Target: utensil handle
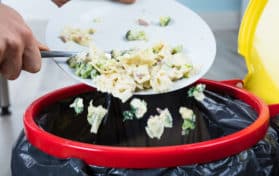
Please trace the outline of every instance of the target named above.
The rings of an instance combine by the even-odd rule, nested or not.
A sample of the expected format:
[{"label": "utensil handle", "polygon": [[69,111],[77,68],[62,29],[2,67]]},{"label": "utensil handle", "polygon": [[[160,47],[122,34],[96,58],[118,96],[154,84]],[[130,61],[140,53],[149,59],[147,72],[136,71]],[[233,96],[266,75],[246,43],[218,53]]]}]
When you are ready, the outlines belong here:
[{"label": "utensil handle", "polygon": [[40,51],[41,55],[42,58],[46,58],[61,57],[69,57],[73,56],[77,54],[77,52],[61,51]]}]

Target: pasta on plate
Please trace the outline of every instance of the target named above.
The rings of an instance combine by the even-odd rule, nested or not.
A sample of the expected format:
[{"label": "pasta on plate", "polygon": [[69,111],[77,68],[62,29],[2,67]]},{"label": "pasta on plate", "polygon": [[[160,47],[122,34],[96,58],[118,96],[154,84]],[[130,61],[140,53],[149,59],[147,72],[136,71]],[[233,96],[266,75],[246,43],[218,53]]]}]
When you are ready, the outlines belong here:
[{"label": "pasta on plate", "polygon": [[109,93],[125,102],[131,97],[133,93],[140,90],[151,89],[157,92],[165,92],[170,89],[175,81],[182,79],[187,79],[196,73],[193,65],[191,61],[183,51],[181,46],[173,48],[163,43],[158,43],[156,45],[142,49],[135,48],[130,50],[118,51],[114,50],[109,54],[91,45],[90,48],[89,53],[76,56],[69,59],[68,62],[69,66],[75,69],[77,75],[83,78],[91,78],[99,91]]}]

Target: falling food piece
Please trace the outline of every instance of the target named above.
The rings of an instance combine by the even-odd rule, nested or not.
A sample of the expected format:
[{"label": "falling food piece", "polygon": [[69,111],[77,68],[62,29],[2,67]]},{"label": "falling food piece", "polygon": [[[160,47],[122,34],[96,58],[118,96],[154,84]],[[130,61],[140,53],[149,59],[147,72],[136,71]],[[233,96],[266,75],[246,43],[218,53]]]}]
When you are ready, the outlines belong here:
[{"label": "falling food piece", "polygon": [[83,99],[78,97],[76,98],[75,99],[72,104],[71,103],[69,107],[74,109],[74,110],[77,115],[82,113],[84,109]]},{"label": "falling food piece", "polygon": [[189,97],[193,97],[198,101],[203,101],[205,97],[204,92],[204,91],[206,87],[207,86],[203,84],[200,84],[196,85],[196,86],[189,89],[188,94]]},{"label": "falling food piece", "polygon": [[97,106],[93,106],[93,101],[90,101],[90,103],[88,107],[88,111],[87,118],[88,122],[91,126],[91,130],[89,131],[92,133],[97,134],[99,127],[101,124],[103,119],[107,113],[107,109],[104,108],[100,105],[96,107]]},{"label": "falling food piece", "polygon": [[163,134],[164,130],[164,128],[172,128],[173,126],[173,120],[172,116],[167,108],[163,110],[157,108],[159,115],[151,116],[149,118],[147,122],[147,126],[145,128],[147,135],[151,138],[155,138],[160,139]]},{"label": "falling food piece", "polygon": [[147,48],[134,48],[122,51],[112,50],[110,54],[106,53],[92,45],[90,45],[88,54],[78,55],[67,60],[67,64],[75,71],[76,75],[82,78],[89,79],[91,78],[98,91],[109,93],[118,98],[124,103],[131,98],[134,92],[150,89],[156,92],[166,92],[171,89],[177,80],[186,79],[190,78],[193,74],[194,67],[191,61],[185,53],[180,52],[172,54],[173,50],[174,49],[163,43],[159,43]]},{"label": "falling food piece", "polygon": [[196,116],[192,110],[186,107],[180,107],[179,112],[183,119],[182,129],[182,133],[180,134],[184,135],[188,135],[191,130],[195,129],[195,126]]},{"label": "falling food piece", "polygon": [[158,117],[160,116],[152,116],[148,119],[147,123],[147,127],[146,125],[145,129],[147,133],[150,138],[155,138],[160,139],[164,131],[164,124],[160,118]]},{"label": "falling food piece", "polygon": [[134,98],[130,103],[130,104],[132,111],[133,112],[134,112],[136,118],[138,119],[142,118],[147,111],[147,103],[143,100],[137,99],[139,98]]}]

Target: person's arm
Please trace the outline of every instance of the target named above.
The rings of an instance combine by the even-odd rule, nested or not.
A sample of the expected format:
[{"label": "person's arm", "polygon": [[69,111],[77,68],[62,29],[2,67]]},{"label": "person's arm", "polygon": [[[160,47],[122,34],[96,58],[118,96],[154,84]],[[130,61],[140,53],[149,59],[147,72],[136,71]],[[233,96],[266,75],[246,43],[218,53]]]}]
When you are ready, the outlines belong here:
[{"label": "person's arm", "polygon": [[16,11],[9,7],[3,4],[0,4],[0,73],[6,78],[11,80],[16,79],[19,75],[21,70],[26,70],[26,71],[34,73],[39,71],[41,66],[41,58],[39,49],[39,45],[28,26],[25,23],[23,19]]}]

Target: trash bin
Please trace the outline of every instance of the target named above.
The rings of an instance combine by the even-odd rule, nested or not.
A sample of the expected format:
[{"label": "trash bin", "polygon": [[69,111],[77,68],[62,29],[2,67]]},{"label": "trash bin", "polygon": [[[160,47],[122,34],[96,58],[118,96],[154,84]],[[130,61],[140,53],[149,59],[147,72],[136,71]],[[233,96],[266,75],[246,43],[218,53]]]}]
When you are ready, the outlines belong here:
[{"label": "trash bin", "polygon": [[[270,117],[267,105],[248,91],[221,82],[206,80],[200,80],[194,84],[202,83],[206,85],[205,99],[200,102],[186,96],[190,87],[174,92],[159,95],[139,96],[133,96],[144,100],[152,107],[148,109],[147,116],[154,114],[156,107],[163,108],[168,108],[174,117],[173,128],[166,130],[160,140],[148,138],[144,130],[147,119],[143,118],[139,121],[122,122],[121,113],[127,109],[128,104],[123,104],[109,95],[99,93],[95,90],[84,85],[78,85],[58,90],[44,96],[35,101],[27,110],[24,116],[24,129],[13,150],[11,166],[13,176],[53,175],[102,176],[109,175],[118,176],[122,175],[127,176],[147,175],[152,176],[185,176],[192,175],[199,176],[208,175],[245,176],[249,175],[258,176],[279,176],[279,144],[278,138],[279,124],[278,91],[278,79],[274,79],[278,74],[278,69],[273,69],[277,62],[273,56],[267,57],[261,57],[259,48],[255,47],[255,32],[264,9],[270,10],[272,3],[276,8],[279,3],[274,0],[252,0],[243,19],[239,37],[239,51],[246,59],[248,67],[248,74],[244,82],[244,88],[256,94],[270,104],[271,117]],[[83,97],[87,104],[92,97],[97,103],[109,109],[108,115],[104,119],[97,135],[91,134],[84,113],[77,117],[68,107],[75,97]],[[181,119],[176,112],[180,105],[191,107],[197,115],[196,128],[185,135],[181,135]],[[263,20],[267,18],[270,13],[264,14]],[[275,47],[264,46],[271,49]]]},{"label": "trash bin", "polygon": [[[168,107],[173,116],[174,121],[172,130],[165,131],[161,140],[150,139],[141,127],[136,128],[135,124],[123,122],[120,111],[124,111],[126,106],[110,96],[96,92],[91,88],[84,85],[79,85],[55,91],[44,96],[35,101],[27,110],[24,117],[24,123],[25,133],[21,135],[13,151],[12,166],[13,175],[60,175],[64,174],[71,175],[223,175],[277,175],[278,171],[279,150],[276,131],[269,127],[269,118],[268,107],[259,99],[247,91],[220,82],[205,80],[200,80],[196,84],[201,83],[206,85],[205,99],[200,102],[186,96],[189,88],[161,95],[137,96],[147,102],[150,108],[146,114],[152,114],[154,107],[158,106],[161,108]],[[82,117],[75,117],[74,113],[69,113],[69,105],[76,96],[84,97],[86,103],[92,98],[109,109],[109,116],[105,119],[97,135],[90,134],[90,127],[86,126]],[[181,136],[181,118],[175,113],[181,104],[195,109],[197,117],[196,129],[185,136]],[[140,126],[147,121],[143,119],[134,123]]]}]

